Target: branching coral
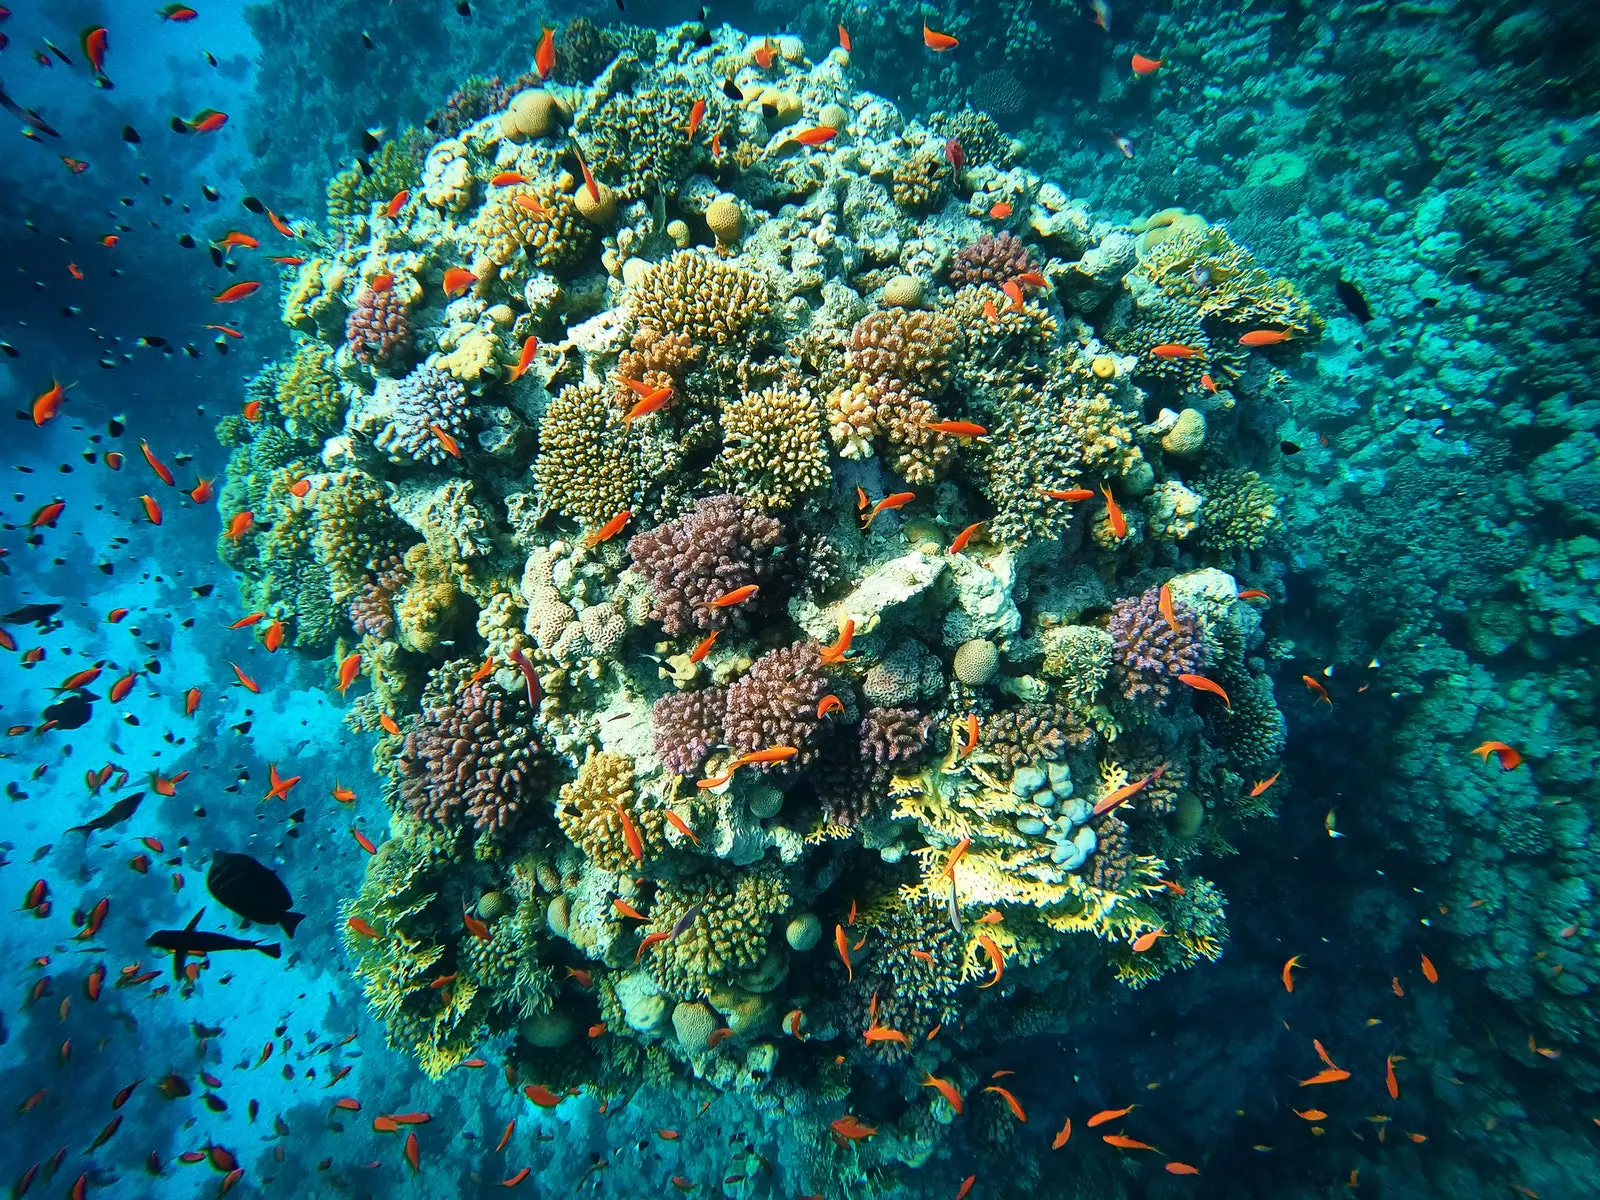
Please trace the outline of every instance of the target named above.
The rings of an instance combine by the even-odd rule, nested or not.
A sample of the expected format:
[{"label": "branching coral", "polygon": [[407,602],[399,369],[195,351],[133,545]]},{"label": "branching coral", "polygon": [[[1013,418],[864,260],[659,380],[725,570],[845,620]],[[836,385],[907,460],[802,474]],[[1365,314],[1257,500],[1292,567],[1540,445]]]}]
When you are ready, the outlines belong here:
[{"label": "branching coral", "polygon": [[1172,233],[1149,248],[1136,270],[1168,296],[1194,308],[1202,319],[1215,320],[1231,330],[1243,331],[1265,327],[1303,335],[1320,334],[1322,320],[1287,280],[1276,277],[1257,265],[1251,252],[1234,241],[1224,227],[1197,222],[1174,225]]},{"label": "branching coral", "polygon": [[558,513],[597,528],[621,511],[635,506],[642,486],[642,473],[632,433],[605,390],[590,385],[571,385],[561,390],[550,404],[540,426],[540,448],[533,473],[542,509]]},{"label": "branching coral", "polygon": [[525,698],[520,692],[504,692],[491,678],[458,684],[450,671],[440,671],[424,693],[422,711],[414,728],[407,734],[396,767],[400,795],[414,816],[450,828],[458,828],[470,821],[474,829],[491,833],[506,833],[521,814],[522,805],[533,797],[538,748]]},{"label": "branching coral", "polygon": [[821,405],[806,389],[778,384],[753,393],[743,393],[722,409],[723,449],[713,474],[716,481],[767,510],[791,509],[809,493],[826,486],[831,477],[823,434]]},{"label": "branching coral", "polygon": [[579,215],[572,196],[550,187],[517,184],[497,189],[474,220],[469,237],[473,247],[495,265],[507,266],[521,250],[533,266],[557,272],[582,260],[593,236],[590,226]]},{"label": "branching coral", "polygon": [[892,177],[892,193],[895,203],[908,212],[916,214],[929,213],[942,206],[950,194],[951,170],[949,163],[932,151],[923,150],[897,160]]},{"label": "branching coral", "polygon": [[[660,809],[643,807],[634,782],[634,761],[625,755],[602,751],[587,758],[574,781],[562,786],[555,814],[562,830],[595,866],[614,873],[636,872],[666,851],[665,820]],[[634,856],[628,830],[639,840],[640,857]]]},{"label": "branching coral", "polygon": [[830,436],[844,458],[864,458],[873,455],[875,440],[885,442],[890,466],[910,484],[929,482],[954,457],[956,446],[954,439],[926,428],[939,419],[933,404],[918,391],[894,379],[860,379],[848,386],[835,390],[828,398],[826,408]]},{"label": "branching coral", "polygon": [[615,190],[621,199],[630,200],[662,190],[675,194],[680,180],[688,173],[693,149],[684,129],[690,111],[701,94],[675,83],[636,87],[631,93],[612,93],[599,100],[592,108],[578,112],[576,127],[593,173]]},{"label": "branching coral", "polygon": [[1203,544],[1217,550],[1259,550],[1281,526],[1278,510],[1278,497],[1274,489],[1253,471],[1242,469],[1228,469],[1202,474],[1194,483],[1202,497],[1199,537]]},{"label": "branching coral", "polygon": [[1172,606],[1176,624],[1169,622],[1160,610],[1160,590],[1153,588],[1136,597],[1126,597],[1114,603],[1109,629],[1114,642],[1118,684],[1127,700],[1148,697],[1156,704],[1166,700],[1176,675],[1197,672],[1204,658],[1204,648],[1196,618],[1187,604],[1174,596]]},{"label": "branching coral", "polygon": [[422,364],[399,381],[385,380],[379,383],[379,398],[390,405],[390,420],[375,436],[373,445],[395,462],[412,461],[440,467],[453,459],[435,429],[441,431],[459,445],[467,440],[469,412],[465,388],[450,375],[429,364]]},{"label": "branching coral", "polygon": [[300,346],[284,371],[278,376],[274,399],[288,432],[293,436],[305,438],[325,437],[338,427],[343,418],[345,402],[333,369],[333,356],[328,348],[315,341],[307,341]]},{"label": "branching coral", "polygon": [[997,288],[1025,273],[1037,272],[1038,268],[1026,246],[1012,233],[1004,231],[996,235],[986,233],[957,252],[950,268],[950,282],[957,288],[972,284],[990,284]]},{"label": "branching coral", "polygon": [[405,357],[411,349],[413,333],[406,302],[392,287],[383,291],[375,291],[369,286],[362,286],[350,310],[346,327],[346,339],[355,357],[365,365],[380,366]]},{"label": "branching coral", "polygon": [[627,545],[636,569],[648,579],[654,598],[651,614],[670,635],[696,628],[706,630],[745,626],[751,608],[759,608],[758,595],[736,606],[716,607],[712,602],[750,585],[759,586],[774,575],[774,554],[783,543],[783,525],[736,496],[725,495],[702,498],[687,515],[632,537]]},{"label": "branching coral", "polygon": [[670,693],[657,699],[652,706],[652,721],[655,751],[669,772],[692,777],[723,739],[723,719],[727,701],[726,688],[713,687],[682,693]]},{"label": "branching coral", "polygon": [[815,642],[802,642],[767,653],[756,660],[749,670],[728,688],[724,725],[724,740],[738,755],[780,746],[796,748],[800,754],[780,764],[760,764],[754,769],[787,775],[811,762],[817,752],[812,741],[820,722],[816,709],[830,687],[820,667],[819,648]]},{"label": "branching coral", "polygon": [[871,313],[861,319],[852,329],[848,345],[848,363],[862,379],[877,382],[898,382],[930,396],[941,390],[949,380],[950,361],[958,349],[959,332],[955,322],[943,314],[908,308],[890,308]]},{"label": "branching coral", "polygon": [[730,982],[735,975],[760,963],[778,918],[784,916],[792,902],[782,871],[766,864],[735,874],[720,871],[691,875],[663,885],[657,891],[649,925],[641,933],[669,933],[683,923],[677,935],[646,950],[644,961],[656,983],[668,994],[685,999],[698,997],[716,984]]},{"label": "branching coral", "polygon": [[685,334],[694,342],[722,346],[736,341],[770,312],[769,288],[761,276],[744,268],[721,262],[700,252],[685,250],[649,268],[629,290],[629,302],[641,324],[667,334]]}]

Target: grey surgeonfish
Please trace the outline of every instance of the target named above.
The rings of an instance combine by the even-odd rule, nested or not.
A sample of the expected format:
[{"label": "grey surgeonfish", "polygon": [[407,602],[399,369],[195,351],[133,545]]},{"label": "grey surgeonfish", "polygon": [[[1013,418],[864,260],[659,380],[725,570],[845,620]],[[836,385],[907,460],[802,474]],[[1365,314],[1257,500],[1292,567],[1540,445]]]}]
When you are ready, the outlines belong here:
[{"label": "grey surgeonfish", "polygon": [[290,910],[293,902],[290,892],[275,872],[251,856],[219,850],[213,853],[206,880],[210,894],[231,911],[251,922],[267,925],[280,925],[291,938],[304,915]]},{"label": "grey surgeonfish", "polygon": [[173,951],[173,972],[175,980],[182,977],[187,956],[192,953],[210,953],[227,950],[257,950],[275,959],[281,956],[281,944],[247,941],[226,935],[198,930],[197,925],[205,911],[203,907],[183,929],[158,930],[147,939],[146,946]]}]

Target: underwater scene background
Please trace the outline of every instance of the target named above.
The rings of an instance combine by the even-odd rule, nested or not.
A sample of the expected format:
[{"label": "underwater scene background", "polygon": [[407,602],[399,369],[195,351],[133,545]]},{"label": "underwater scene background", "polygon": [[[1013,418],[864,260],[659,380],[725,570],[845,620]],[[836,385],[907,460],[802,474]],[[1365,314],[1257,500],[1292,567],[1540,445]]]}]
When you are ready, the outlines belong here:
[{"label": "underwater scene background", "polygon": [[6,1003],[0,1006],[0,1172],[13,1194],[541,1196],[1583,1197],[1597,1194],[1596,629],[1600,624],[1600,402],[1594,398],[1600,17],[1579,3],[1086,3],[527,6],[478,0],[27,6],[0,8],[0,80],[12,150],[1,161],[0,388],[13,413],[0,547],[0,730]]}]

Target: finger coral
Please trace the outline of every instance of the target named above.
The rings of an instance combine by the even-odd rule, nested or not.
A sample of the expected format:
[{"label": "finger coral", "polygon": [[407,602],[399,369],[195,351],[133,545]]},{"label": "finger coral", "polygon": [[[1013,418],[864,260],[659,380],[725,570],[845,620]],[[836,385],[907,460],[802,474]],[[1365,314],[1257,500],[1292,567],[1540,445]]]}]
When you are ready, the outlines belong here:
[{"label": "finger coral", "polygon": [[406,304],[394,288],[379,292],[365,285],[358,293],[350,310],[346,327],[346,339],[355,357],[365,365],[381,366],[405,357],[411,349],[413,332]]},{"label": "finger coral", "polygon": [[1205,653],[1195,616],[1184,601],[1173,598],[1174,625],[1168,622],[1159,607],[1159,589],[1153,588],[1139,595],[1122,598],[1114,604],[1108,629],[1114,641],[1114,656],[1119,687],[1128,700],[1147,697],[1157,704],[1165,700],[1177,675],[1198,672]]},{"label": "finger coral", "polygon": [[724,263],[699,252],[686,249],[649,268],[630,289],[629,301],[641,324],[666,334],[685,334],[695,343],[722,345],[735,341],[770,312],[769,287],[759,275],[741,267]]},{"label": "finger coral", "polygon": [[533,472],[541,507],[567,516],[586,526],[599,527],[618,512],[634,506],[642,481],[637,449],[621,412],[610,400],[605,389],[576,383],[561,390],[550,404],[539,427],[539,452]]},{"label": "finger coral", "polygon": [[627,545],[635,567],[649,581],[654,599],[650,615],[671,635],[694,629],[704,630],[745,627],[751,608],[760,609],[759,593],[737,606],[717,607],[713,602],[751,584],[758,587],[773,576],[775,551],[783,544],[783,525],[735,495],[703,497],[686,516],[634,536]]},{"label": "finger coral", "polygon": [[821,405],[808,390],[777,384],[753,393],[743,393],[722,408],[723,449],[715,470],[717,479],[737,495],[748,498],[767,511],[792,508],[808,494],[827,485],[831,478],[823,433]]},{"label": "finger coral", "polygon": [[754,769],[787,775],[810,762],[817,753],[812,741],[820,723],[816,710],[829,685],[820,667],[819,648],[815,642],[803,642],[768,652],[756,660],[747,672],[728,687],[724,726],[724,740],[738,755],[780,746],[796,748],[800,754],[780,764],[760,764]]},{"label": "finger coral", "polygon": [[435,429],[440,430],[459,445],[467,441],[469,413],[466,390],[454,377],[429,364],[422,364],[399,380],[382,380],[378,387],[378,401],[389,406],[389,422],[374,436],[374,446],[396,462],[412,461],[438,467],[449,463],[453,458]]},{"label": "finger coral", "polygon": [[973,284],[989,284],[997,288],[1026,272],[1036,272],[1038,268],[1028,249],[1016,235],[1004,230],[998,234],[985,233],[957,251],[950,269],[950,283],[958,288]]}]

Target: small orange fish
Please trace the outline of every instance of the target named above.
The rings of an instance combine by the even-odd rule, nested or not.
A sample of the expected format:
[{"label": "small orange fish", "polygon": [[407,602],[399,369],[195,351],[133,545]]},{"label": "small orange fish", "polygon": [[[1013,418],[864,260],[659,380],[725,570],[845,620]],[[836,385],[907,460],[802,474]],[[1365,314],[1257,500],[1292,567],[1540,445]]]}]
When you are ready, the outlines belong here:
[{"label": "small orange fish", "polygon": [[574,145],[573,150],[579,164],[585,187],[592,201],[599,204],[601,197],[597,183],[580,150]]},{"label": "small orange fish", "polygon": [[353,826],[350,829],[351,834],[363,850],[370,855],[376,854],[376,845],[358,829]]},{"label": "small orange fish", "polygon": [[591,548],[608,540],[620,533],[631,518],[631,510],[623,509],[605,523],[602,527],[586,536],[585,545]]},{"label": "small orange fish", "polygon": [[1311,675],[1302,674],[1302,680],[1307,688],[1317,695],[1318,700],[1326,702],[1331,706],[1331,698],[1323,685]]},{"label": "small orange fish", "polygon": [[759,593],[759,586],[754,584],[748,584],[735,589],[714,600],[707,602],[706,606],[714,608],[725,608],[734,606],[752,598]]},{"label": "small orange fish", "polygon": [[1116,1110],[1103,1110],[1090,1117],[1086,1123],[1087,1127],[1093,1128],[1126,1115],[1138,1106],[1132,1105]]},{"label": "small orange fish", "polygon": [[1252,798],[1260,796],[1270,788],[1277,780],[1281,774],[1281,770],[1269,777],[1255,783],[1248,794]]},{"label": "small orange fish", "polygon": [[929,952],[916,948],[912,948],[909,952],[915,958],[932,966],[935,961],[933,955]]},{"label": "small orange fish", "polygon": [[989,209],[989,218],[998,221],[1002,221],[1012,215],[1013,207],[1008,201],[998,201]]},{"label": "small orange fish", "polygon": [[1138,53],[1133,53],[1131,60],[1131,67],[1135,75],[1142,77],[1152,74],[1164,65],[1165,59],[1152,59]]},{"label": "small orange fish", "polygon": [[987,432],[985,427],[968,421],[952,420],[927,422],[922,426],[930,431],[960,438],[973,438],[985,436]]},{"label": "small orange fish", "polygon": [[1023,307],[1023,294],[1020,286],[1015,280],[1009,280],[1002,284],[1002,290],[1010,301],[1012,311],[1021,311]]},{"label": "small orange fish", "polygon": [[1294,989],[1294,982],[1292,971],[1303,966],[1301,955],[1294,955],[1282,966],[1281,979],[1286,992],[1292,993]]},{"label": "small orange fish", "polygon": [[720,634],[720,630],[715,630],[695,646],[689,657],[690,663],[697,663],[705,659],[710,652]]},{"label": "small orange fish", "polygon": [[830,693],[822,698],[818,703],[816,713],[819,720],[831,712],[838,711],[845,711],[843,701],[836,695]]},{"label": "small orange fish", "polygon": [[824,145],[838,136],[838,129],[826,126],[818,126],[805,130],[793,135],[790,140],[809,147],[815,147]]},{"label": "small orange fish", "polygon": [[146,494],[141,494],[139,498],[147,519],[152,524],[158,526],[162,524],[162,510],[154,498]]},{"label": "small orange fish", "polygon": [[1174,602],[1169,584],[1163,583],[1160,588],[1159,593],[1158,609],[1174,634],[1180,634],[1181,632],[1175,613]]},{"label": "small orange fish", "polygon": [[1092,810],[1092,815],[1101,815],[1124,803],[1153,782],[1161,778],[1164,774],[1167,764],[1163,763],[1141,779],[1127,783],[1115,789],[1097,801]]},{"label": "small orange fish", "polygon": [[309,479],[302,478],[296,481],[289,486],[289,492],[297,498],[304,498],[310,491],[311,483]]},{"label": "small orange fish", "polygon": [[530,334],[525,340],[517,362],[510,370],[508,376],[508,382],[514,382],[525,373],[538,347],[538,338]]},{"label": "small orange fish", "polygon": [[1198,674],[1186,673],[1180,673],[1176,678],[1190,688],[1216,695],[1224,701],[1225,706],[1231,709],[1231,702],[1225,690],[1216,682]]},{"label": "small orange fish", "polygon": [[877,1133],[876,1127],[868,1126],[862,1123],[852,1115],[847,1115],[830,1123],[830,1128],[841,1137],[848,1140],[864,1140],[869,1139]]},{"label": "small orange fish", "polygon": [[270,260],[275,263],[286,266],[298,266],[303,265],[306,261],[305,257],[297,256],[270,256]]},{"label": "small orange fish", "polygon": [[554,28],[547,26],[542,26],[542,34],[535,51],[534,62],[540,81],[548,80],[555,68],[556,62],[556,53],[554,45]]},{"label": "small orange fish", "polygon": [[695,100],[691,107],[688,120],[687,133],[688,140],[692,141],[702,122],[706,111],[706,102],[702,97]]},{"label": "small orange fish", "polygon": [[582,988],[586,990],[592,987],[592,973],[588,970],[566,967],[566,976],[573,979]]},{"label": "small orange fish", "polygon": [[1078,489],[1043,489],[1042,493],[1046,498],[1060,501],[1075,502],[1092,498],[1096,494],[1090,489],[1076,488]]},{"label": "small orange fish", "polygon": [[995,976],[987,983],[979,985],[980,990],[995,986],[1003,979],[1005,961],[1004,956],[999,947],[987,933],[979,933],[977,940],[990,957]]},{"label": "small orange fish", "polygon": [[402,189],[389,200],[384,209],[384,216],[389,219],[394,219],[410,199],[410,189]]},{"label": "small orange fish", "polygon": [[1438,972],[1430,958],[1425,954],[1421,954],[1420,959],[1422,972],[1427,981],[1431,984],[1437,984],[1439,977]]},{"label": "small orange fish", "polygon": [[1102,1135],[1102,1140],[1108,1144],[1122,1149],[1137,1150],[1143,1150],[1160,1153],[1154,1146],[1117,1134]]},{"label": "small orange fish", "polygon": [[1105,498],[1107,518],[1114,537],[1119,540],[1125,537],[1128,531],[1127,523],[1122,510],[1113,497],[1108,486],[1102,484],[1101,491]]},{"label": "small orange fish", "polygon": [[463,922],[468,932],[478,940],[486,942],[492,940],[486,923],[481,919],[475,916],[470,909],[463,912]]},{"label": "small orange fish", "polygon": [[1136,953],[1143,953],[1153,948],[1159,938],[1168,936],[1163,928],[1158,928],[1140,935],[1131,945],[1132,951]]},{"label": "small orange fish", "polygon": [[700,841],[688,824],[681,816],[671,809],[664,809],[663,814],[665,819],[676,829],[690,840],[696,847],[700,846]]},{"label": "small orange fish", "polygon": [[770,36],[763,39],[763,44],[752,52],[752,56],[758,65],[764,69],[770,69],[776,58],[778,48],[773,45]]},{"label": "small orange fish", "polygon": [[980,521],[972,524],[963,529],[952,541],[948,549],[949,554],[959,554],[966,550],[972,538],[986,522]]},{"label": "small orange fish", "polygon": [[1500,768],[1504,771],[1510,771],[1522,764],[1523,758],[1520,752],[1502,741],[1485,741],[1471,751],[1485,763],[1491,753],[1496,755]]},{"label": "small orange fish", "polygon": [[436,424],[429,422],[428,428],[445,452],[455,458],[461,458],[461,450],[459,444],[451,435]]},{"label": "small orange fish", "polygon": [[81,281],[85,278],[83,271],[74,263],[68,262],[67,267],[69,275],[76,280]]},{"label": "small orange fish", "polygon": [[903,1046],[908,1046],[908,1040],[903,1032],[876,1025],[864,1031],[864,1039],[868,1044],[887,1041],[897,1041]]},{"label": "small orange fish", "polygon": [[1336,1068],[1328,1068],[1307,1079],[1299,1081],[1299,1086],[1309,1086],[1333,1083],[1348,1080],[1350,1076],[1350,1071]]},{"label": "small orange fish", "polygon": [[1390,1054],[1386,1059],[1386,1066],[1385,1081],[1388,1092],[1393,1099],[1399,1099],[1399,1086],[1394,1067],[1395,1062],[1401,1060]]},{"label": "small orange fish", "polygon": [[992,299],[986,296],[983,301],[982,310],[986,319],[991,326],[999,323],[999,315]]},{"label": "small orange fish", "polygon": [[1219,387],[1209,373],[1203,373],[1200,380],[1201,386],[1207,391],[1214,395],[1219,393]]},{"label": "small orange fish", "polygon": [[643,397],[632,407],[624,417],[625,423],[630,424],[634,420],[663,409],[671,400],[674,394],[674,389],[668,386],[656,389]]},{"label": "small orange fish", "polygon": [[477,277],[468,269],[458,266],[447,269],[444,273],[442,283],[446,297],[455,297],[477,282]]},{"label": "small orange fish", "polygon": [[869,528],[876,516],[887,510],[897,510],[903,507],[915,498],[915,493],[909,491],[888,495],[874,506],[865,520],[862,527],[863,531]]},{"label": "small orange fish", "polygon": [[847,982],[853,982],[853,967],[850,956],[848,942],[842,925],[836,925],[836,936],[835,941],[837,952],[842,962],[847,967]]},{"label": "small orange fish", "polygon": [[139,444],[141,452],[147,463],[160,479],[169,486],[173,486],[175,481],[172,471],[153,453],[146,441],[141,440]]},{"label": "small orange fish", "polygon": [[341,804],[349,805],[354,803],[356,796],[355,790],[342,786],[337,780],[330,793],[331,797]]},{"label": "small orange fish", "polygon": [[544,220],[553,220],[552,215],[535,194],[531,193],[519,193],[514,198],[516,205],[534,214]]},{"label": "small orange fish", "polygon": [[31,416],[36,426],[41,426],[58,415],[68,388],[75,385],[62,385],[54,380],[51,387],[33,400]]},{"label": "small orange fish", "polygon": [[1256,347],[1280,344],[1291,339],[1292,335],[1288,331],[1268,330],[1252,330],[1241,336],[1238,340],[1238,344],[1249,347]]},{"label": "small orange fish", "polygon": [[636,964],[640,961],[645,950],[653,945],[666,940],[671,936],[667,931],[649,933],[641,941],[636,953]]},{"label": "small orange fish", "polygon": [[295,231],[280,217],[268,208],[266,215],[276,231],[285,237],[292,238],[298,237]]},{"label": "small orange fish", "polygon": [[225,533],[230,540],[237,541],[252,527],[254,520],[253,510],[244,510],[237,513],[231,518]]},{"label": "small orange fish", "polygon": [[349,917],[346,923],[348,928],[359,935],[371,939],[377,939],[382,936],[364,919],[357,917]]},{"label": "small orange fish", "polygon": [[710,144],[710,150],[713,160],[720,158],[722,151],[720,145],[721,129],[717,129],[713,134]]},{"label": "small orange fish", "polygon": [[1315,1108],[1306,1110],[1291,1110],[1297,1116],[1308,1121],[1321,1121],[1327,1119],[1327,1113],[1321,1110]]},{"label": "small orange fish", "polygon": [[613,804],[622,827],[625,843],[630,853],[636,862],[642,862],[644,857],[643,845],[639,832],[632,819],[619,800]]},{"label": "small orange fish", "polygon": [[394,287],[394,275],[389,272],[384,272],[372,277],[368,285],[372,292],[379,294],[387,293]]},{"label": "small orange fish", "polygon": [[943,33],[931,30],[924,21],[923,26],[923,40],[925,45],[936,53],[949,51],[959,45],[959,41],[956,37]]},{"label": "small orange fish", "polygon": [[1070,1118],[1067,1118],[1061,1130],[1057,1132],[1052,1142],[1052,1150],[1058,1150],[1067,1144],[1070,1139],[1072,1131],[1072,1123]]},{"label": "small orange fish", "polygon": [[1165,1169],[1168,1173],[1176,1175],[1196,1175],[1201,1174],[1197,1168],[1189,1164],[1179,1161],[1170,1161],[1165,1164]]},{"label": "small orange fish", "polygon": [[647,918],[633,907],[618,897],[614,897],[612,903],[614,909],[623,916],[631,919],[646,920]]},{"label": "small orange fish", "polygon": [[406,1161],[410,1166],[414,1175],[420,1172],[420,1148],[416,1133],[408,1133],[404,1148],[404,1156]]},{"label": "small orange fish", "polygon": [[976,713],[968,713],[965,722],[965,739],[959,750],[958,757],[964,757],[976,747],[979,734],[979,720]]},{"label": "small orange fish", "polygon": [[257,281],[243,281],[232,285],[213,296],[213,301],[217,303],[229,303],[241,300],[255,293],[262,285]]},{"label": "small orange fish", "polygon": [[338,693],[343,695],[356,677],[360,669],[362,661],[362,657],[358,652],[349,654],[341,663],[338,672]]},{"label": "small orange fish", "polygon": [[821,649],[818,660],[823,664],[836,664],[844,662],[846,654],[852,642],[855,625],[854,619],[848,618],[841,624],[839,637],[835,643]]},{"label": "small orange fish", "polygon": [[189,493],[192,502],[198,504],[208,503],[214,494],[214,478],[197,477],[197,481],[194,487]]},{"label": "small orange fish", "polygon": [[1018,1121],[1022,1123],[1027,1123],[1027,1117],[1023,1108],[1015,1096],[1006,1088],[996,1085],[989,1085],[982,1088],[985,1093],[995,1093],[1001,1096]]}]

